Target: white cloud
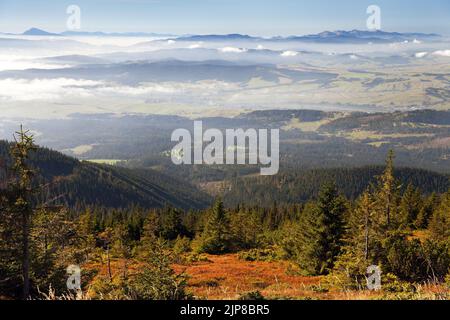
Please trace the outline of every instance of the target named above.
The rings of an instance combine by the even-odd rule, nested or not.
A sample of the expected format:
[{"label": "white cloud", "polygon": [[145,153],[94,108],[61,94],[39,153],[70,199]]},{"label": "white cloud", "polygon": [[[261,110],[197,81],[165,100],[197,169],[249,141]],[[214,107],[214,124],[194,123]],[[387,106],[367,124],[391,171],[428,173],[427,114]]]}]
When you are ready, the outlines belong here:
[{"label": "white cloud", "polygon": [[445,57],[450,57],[450,50],[441,50],[433,52],[433,55]]},{"label": "white cloud", "polygon": [[188,47],[190,49],[197,49],[202,47],[202,45],[198,43],[197,44],[193,44]]},{"label": "white cloud", "polygon": [[129,86],[114,86],[116,85],[109,86],[105,86],[96,89],[96,93],[108,96],[114,95],[133,96],[144,96],[150,94],[156,93],[165,94],[173,94],[178,91],[176,87],[168,85],[160,84],[145,84],[140,86],[135,87]]},{"label": "white cloud", "polygon": [[70,67],[70,65],[62,65],[46,63],[32,60],[26,57],[9,54],[10,55],[0,55],[0,71],[11,70],[15,70],[38,69],[52,69]]},{"label": "white cloud", "polygon": [[152,83],[143,83],[138,86],[133,86],[121,85],[110,82],[103,82],[87,80],[80,80],[64,78],[56,79],[35,79],[31,80],[23,79],[8,79],[0,80],[0,102],[27,102],[31,101],[52,102],[63,102],[68,103],[77,101],[79,102],[83,97],[95,102],[95,99],[108,100],[124,99],[131,101],[153,98],[172,101],[176,96],[181,98],[189,96],[197,97],[214,95],[223,90],[238,90],[238,85],[226,82],[209,80],[190,83],[170,82]]},{"label": "white cloud", "polygon": [[244,48],[230,47],[225,47],[218,50],[222,51],[220,52],[227,53],[243,53],[248,51],[248,50]]},{"label": "white cloud", "polygon": [[428,52],[419,52],[415,54],[415,57],[418,58],[423,58],[427,56],[428,54]]},{"label": "white cloud", "polygon": [[74,96],[78,97],[89,96],[90,94],[88,89],[97,86],[102,83],[96,81],[86,80],[79,80],[63,78],[57,79],[35,79],[31,80],[21,79],[8,79],[0,80],[0,86],[2,90],[0,93],[0,100],[13,101],[57,100],[63,97],[67,97]]},{"label": "white cloud", "polygon": [[281,53],[281,56],[284,57],[294,57],[298,55],[299,53],[295,51],[283,51],[285,52]]}]

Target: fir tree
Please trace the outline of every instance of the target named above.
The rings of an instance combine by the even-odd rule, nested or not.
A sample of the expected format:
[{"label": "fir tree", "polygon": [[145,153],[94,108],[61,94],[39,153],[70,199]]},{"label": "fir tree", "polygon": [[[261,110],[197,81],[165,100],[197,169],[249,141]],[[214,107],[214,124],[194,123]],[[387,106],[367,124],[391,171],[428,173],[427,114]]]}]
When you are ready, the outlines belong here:
[{"label": "fir tree", "polygon": [[434,213],[430,221],[429,226],[429,230],[431,235],[433,239],[441,241],[450,241],[450,191],[442,197],[441,203],[437,209]]},{"label": "fir tree", "polygon": [[382,175],[378,179],[378,186],[376,194],[377,204],[377,209],[379,213],[380,222],[387,231],[394,228],[398,219],[397,215],[398,193],[399,187],[398,183],[395,178],[394,173],[394,160],[395,156],[393,150],[390,150],[386,161],[386,167]]},{"label": "fir tree", "polygon": [[172,252],[166,248],[165,244],[160,238],[152,243],[150,247],[149,257],[139,273],[133,276],[129,283],[131,296],[134,300],[186,300],[189,296],[186,291],[187,281],[185,274],[176,274],[171,267],[173,260]]},{"label": "fir tree", "polygon": [[419,213],[416,220],[414,224],[417,229],[423,229],[427,228],[430,220],[432,216],[439,204],[439,197],[434,193],[425,199],[425,200],[423,204],[420,209]]},{"label": "fir tree", "polygon": [[304,272],[311,275],[318,275],[325,274],[332,268],[336,258],[340,254],[343,239],[344,227],[344,223],[343,219],[346,208],[345,201],[337,192],[335,185],[331,184],[327,184],[322,189],[319,195],[317,203],[306,207],[300,220],[298,228],[298,241],[296,245],[296,260]]},{"label": "fir tree", "polygon": [[399,213],[399,222],[401,226],[406,227],[414,227],[414,223],[416,220],[420,212],[422,204],[422,200],[421,195],[419,190],[415,188],[412,184],[408,184],[405,192],[402,197],[400,202]]},{"label": "fir tree", "polygon": [[203,232],[202,232],[197,250],[200,253],[204,253],[217,254],[224,253],[230,250],[230,244],[229,223],[224,207],[222,200],[217,200],[212,210],[208,216]]},{"label": "fir tree", "polygon": [[21,127],[15,138],[15,142],[12,148],[13,168],[16,178],[12,184],[12,190],[15,200],[12,206],[11,210],[16,219],[20,221],[21,229],[21,244],[22,248],[21,253],[22,279],[23,279],[22,296],[23,299],[28,299],[30,294],[30,243],[31,221],[33,212],[32,197],[36,190],[32,185],[32,180],[35,173],[29,166],[29,161],[30,153],[36,149],[34,142],[33,136],[28,133],[28,131],[24,131]]}]

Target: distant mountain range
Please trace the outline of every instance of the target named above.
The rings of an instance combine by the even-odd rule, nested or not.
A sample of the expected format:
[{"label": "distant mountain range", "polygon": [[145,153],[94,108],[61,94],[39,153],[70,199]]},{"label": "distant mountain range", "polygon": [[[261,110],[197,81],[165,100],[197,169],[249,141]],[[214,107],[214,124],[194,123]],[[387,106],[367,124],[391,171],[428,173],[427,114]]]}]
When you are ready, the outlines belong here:
[{"label": "distant mountain range", "polygon": [[59,36],[60,34],[53,33],[47,32],[47,31],[36,28],[31,28],[27,30],[21,35],[36,36]]},{"label": "distant mountain range", "polygon": [[441,36],[437,34],[411,33],[405,33],[378,31],[369,31],[353,30],[351,31],[337,31],[331,32],[327,31],[317,34],[302,36],[294,36],[286,38],[283,40],[300,41],[325,42],[372,42],[376,43],[383,42],[396,42],[420,40],[438,38]]},{"label": "distant mountain range", "polygon": [[172,37],[176,35],[170,34],[147,33],[141,32],[117,33],[94,32],[72,31],[67,31],[60,33],[51,33],[41,29],[35,28],[31,28],[22,33],[22,35],[33,36],[87,36],[110,37]]},{"label": "distant mountain range", "polygon": [[414,41],[431,40],[440,38],[439,34],[413,33],[400,33],[396,32],[355,30],[347,31],[326,31],[321,33],[301,36],[293,36],[283,37],[279,36],[268,38],[258,37],[240,34],[234,34],[218,35],[214,34],[200,35],[191,35],[177,36],[169,34],[148,33],[142,32],[120,33],[91,32],[73,31],[67,31],[60,33],[51,33],[41,29],[35,28],[31,28],[21,35],[34,36],[91,36],[106,37],[110,36],[121,37],[171,37],[171,40],[178,41],[204,41],[208,42],[247,41],[285,41],[308,42],[331,43],[384,43],[395,42]]},{"label": "distant mountain range", "polygon": [[101,81],[105,79],[109,79],[125,85],[136,85],[147,82],[191,82],[211,80],[239,83],[246,83],[252,79],[258,78],[266,81],[275,82],[281,77],[295,81],[315,81],[323,84],[335,79],[338,75],[336,74],[318,71],[299,71],[280,68],[274,65],[252,64],[239,64],[221,60],[203,61],[187,61],[166,60],[154,62],[139,61],[110,64],[97,64],[70,68],[46,69],[36,69],[5,71],[0,72],[0,79],[33,79],[37,78],[42,79],[74,78]]},{"label": "distant mountain range", "polygon": [[287,41],[310,42],[328,42],[332,43],[347,42],[351,43],[368,42],[378,43],[389,42],[396,42],[420,40],[439,38],[441,36],[437,34],[413,33],[403,33],[379,31],[369,31],[354,30],[350,31],[335,31],[333,32],[327,31],[317,34],[301,36],[277,37],[268,38],[254,37],[247,35],[236,34],[222,35],[197,35],[180,37],[173,40],[184,41],[264,41]]}]

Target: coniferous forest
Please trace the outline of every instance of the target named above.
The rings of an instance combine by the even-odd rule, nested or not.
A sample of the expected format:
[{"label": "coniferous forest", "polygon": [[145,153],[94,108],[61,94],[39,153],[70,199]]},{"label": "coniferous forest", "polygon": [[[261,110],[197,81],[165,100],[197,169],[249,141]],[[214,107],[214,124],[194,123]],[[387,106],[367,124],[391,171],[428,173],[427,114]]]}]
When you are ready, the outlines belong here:
[{"label": "coniferous forest", "polygon": [[[325,170],[302,178],[291,176],[272,198],[259,201],[241,191],[234,191],[241,197],[219,194],[214,198],[186,183],[172,180],[159,173],[86,163],[37,147],[30,132],[20,130],[14,143],[3,143],[0,152],[2,160],[0,194],[0,299],[89,300],[287,299],[343,299],[347,298],[390,299],[448,299],[450,283],[450,195],[448,177],[426,171],[396,168],[394,151],[388,152],[384,167],[357,169],[362,172],[359,176],[349,169]],[[70,268],[80,268],[80,284],[75,279],[70,288]],[[379,288],[371,273],[372,269],[381,272]],[[275,179],[266,185],[276,189],[279,181]],[[249,186],[240,183],[238,190],[249,190]],[[285,191],[286,186],[292,187],[288,196]]]},{"label": "coniferous forest", "polygon": [[[146,318],[185,319],[273,319],[290,310],[289,319],[304,316],[308,306],[316,317],[327,311],[336,319],[339,307],[345,307],[345,316],[388,315],[393,300],[406,300],[401,315],[404,319],[430,301],[430,314],[450,302],[450,1],[438,0],[393,1],[267,0],[94,0],[62,1],[0,0],[0,312],[11,306],[14,315],[45,305],[51,309],[41,315],[85,318],[93,313],[81,311],[81,306],[93,305],[105,318],[122,313],[131,318],[140,306]],[[370,301],[363,312],[356,312],[357,301]]]}]

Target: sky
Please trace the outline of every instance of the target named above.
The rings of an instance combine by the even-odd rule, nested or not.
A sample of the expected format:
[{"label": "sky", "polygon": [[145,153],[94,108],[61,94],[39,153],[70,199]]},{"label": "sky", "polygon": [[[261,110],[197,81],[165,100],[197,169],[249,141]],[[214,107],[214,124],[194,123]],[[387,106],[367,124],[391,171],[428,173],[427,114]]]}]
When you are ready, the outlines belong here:
[{"label": "sky", "polygon": [[284,35],[299,35],[315,33],[327,30],[340,30],[365,29],[368,16],[366,10],[369,5],[378,5],[381,10],[381,28],[386,31],[411,32],[430,32],[450,35],[450,0],[421,0],[417,1],[403,0],[261,0],[68,0],[0,0],[0,32],[19,33],[33,26],[52,32],[65,31],[68,17],[66,10],[69,5],[78,5],[81,10],[81,31],[128,32],[149,32],[179,34],[220,34],[237,33],[264,36]]}]

